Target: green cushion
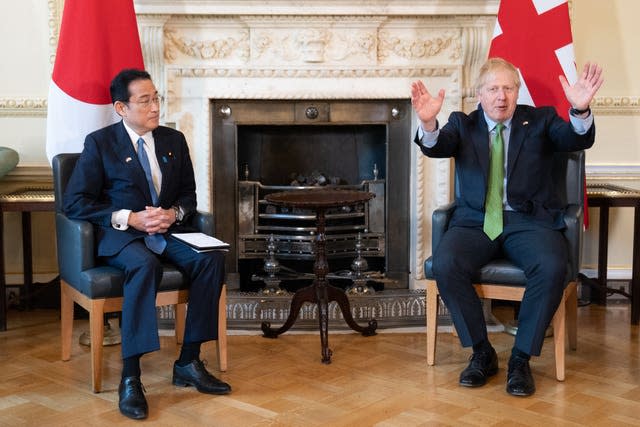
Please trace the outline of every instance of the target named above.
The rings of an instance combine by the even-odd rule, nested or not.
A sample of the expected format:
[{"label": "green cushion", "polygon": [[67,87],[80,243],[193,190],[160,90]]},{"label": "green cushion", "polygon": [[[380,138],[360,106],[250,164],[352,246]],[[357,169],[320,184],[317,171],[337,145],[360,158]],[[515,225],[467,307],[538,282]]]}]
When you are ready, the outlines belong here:
[{"label": "green cushion", "polygon": [[0,147],[0,178],[4,177],[6,174],[15,168],[19,161],[19,157],[18,153],[14,150],[10,148],[6,147]]}]

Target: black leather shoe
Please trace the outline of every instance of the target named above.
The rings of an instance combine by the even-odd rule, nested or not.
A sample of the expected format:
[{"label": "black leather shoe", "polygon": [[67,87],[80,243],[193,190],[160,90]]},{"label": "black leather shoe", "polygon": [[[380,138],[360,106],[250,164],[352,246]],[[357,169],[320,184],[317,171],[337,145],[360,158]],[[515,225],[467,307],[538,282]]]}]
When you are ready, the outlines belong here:
[{"label": "black leather shoe", "polygon": [[507,385],[506,389],[509,394],[516,396],[531,396],[535,391],[535,385],[530,368],[529,361],[521,358],[512,356],[508,363]]},{"label": "black leather shoe", "polygon": [[148,414],[148,405],[143,391],[144,389],[139,377],[135,376],[126,377],[121,380],[118,391],[119,395],[119,409],[122,414],[130,418],[138,420],[147,418]]},{"label": "black leather shoe", "polygon": [[461,372],[459,383],[461,386],[472,387],[478,387],[486,384],[489,377],[497,374],[498,370],[498,359],[495,351],[492,347],[490,351],[482,352],[474,352],[471,357],[469,365]]},{"label": "black leather shoe", "polygon": [[176,361],[174,364],[173,375],[173,384],[177,386],[187,387],[188,386],[194,386],[199,392],[203,393],[221,395],[228,394],[232,391],[230,385],[216,378],[206,370],[203,362],[199,360],[195,360],[183,367],[179,366]]}]

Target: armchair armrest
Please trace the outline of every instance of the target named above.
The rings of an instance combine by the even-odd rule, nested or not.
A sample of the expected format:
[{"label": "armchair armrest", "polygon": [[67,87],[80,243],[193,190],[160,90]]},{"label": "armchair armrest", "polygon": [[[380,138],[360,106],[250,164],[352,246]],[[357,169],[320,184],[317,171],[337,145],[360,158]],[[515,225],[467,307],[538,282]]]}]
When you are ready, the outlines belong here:
[{"label": "armchair armrest", "polygon": [[215,235],[215,225],[213,213],[197,211],[192,220],[192,225],[201,232],[213,236]]},{"label": "armchair armrest", "polygon": [[433,211],[432,218],[432,250],[436,249],[444,233],[447,229],[451,218],[455,209],[455,202],[451,202],[451,203],[437,208]]},{"label": "armchair armrest", "polygon": [[88,221],[76,220],[72,220],[62,213],[58,212],[56,216],[57,254],[61,278],[70,283],[75,284],[79,283],[81,273],[95,266],[95,256],[94,229],[92,224]]},{"label": "armchair armrest", "polygon": [[568,253],[571,271],[569,272],[571,278],[576,278],[579,272],[581,261],[581,254],[583,235],[583,206],[571,204],[567,208],[563,218],[566,227],[563,233],[567,240],[568,248]]}]

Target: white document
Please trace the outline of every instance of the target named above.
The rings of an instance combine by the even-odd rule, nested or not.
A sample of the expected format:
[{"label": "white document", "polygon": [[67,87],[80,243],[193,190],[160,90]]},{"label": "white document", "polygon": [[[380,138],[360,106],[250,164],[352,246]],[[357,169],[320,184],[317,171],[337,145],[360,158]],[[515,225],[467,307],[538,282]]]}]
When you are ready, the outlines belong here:
[{"label": "white document", "polygon": [[199,252],[203,251],[218,250],[229,250],[230,245],[216,238],[200,232],[194,232],[190,233],[173,233],[171,236],[189,245],[195,250]]}]

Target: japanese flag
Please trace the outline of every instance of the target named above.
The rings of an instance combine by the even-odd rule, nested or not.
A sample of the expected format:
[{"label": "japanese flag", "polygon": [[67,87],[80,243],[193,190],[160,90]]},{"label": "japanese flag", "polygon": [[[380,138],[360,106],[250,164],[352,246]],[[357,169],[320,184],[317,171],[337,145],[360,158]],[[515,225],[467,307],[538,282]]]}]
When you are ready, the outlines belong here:
[{"label": "japanese flag", "polygon": [[132,0],[65,0],[55,63],[49,90],[48,105],[46,150],[49,163],[57,153],[81,152],[85,136],[91,132],[119,120],[111,103],[109,88],[111,79],[123,68],[135,68],[144,69],[142,54],[135,13]]}]

